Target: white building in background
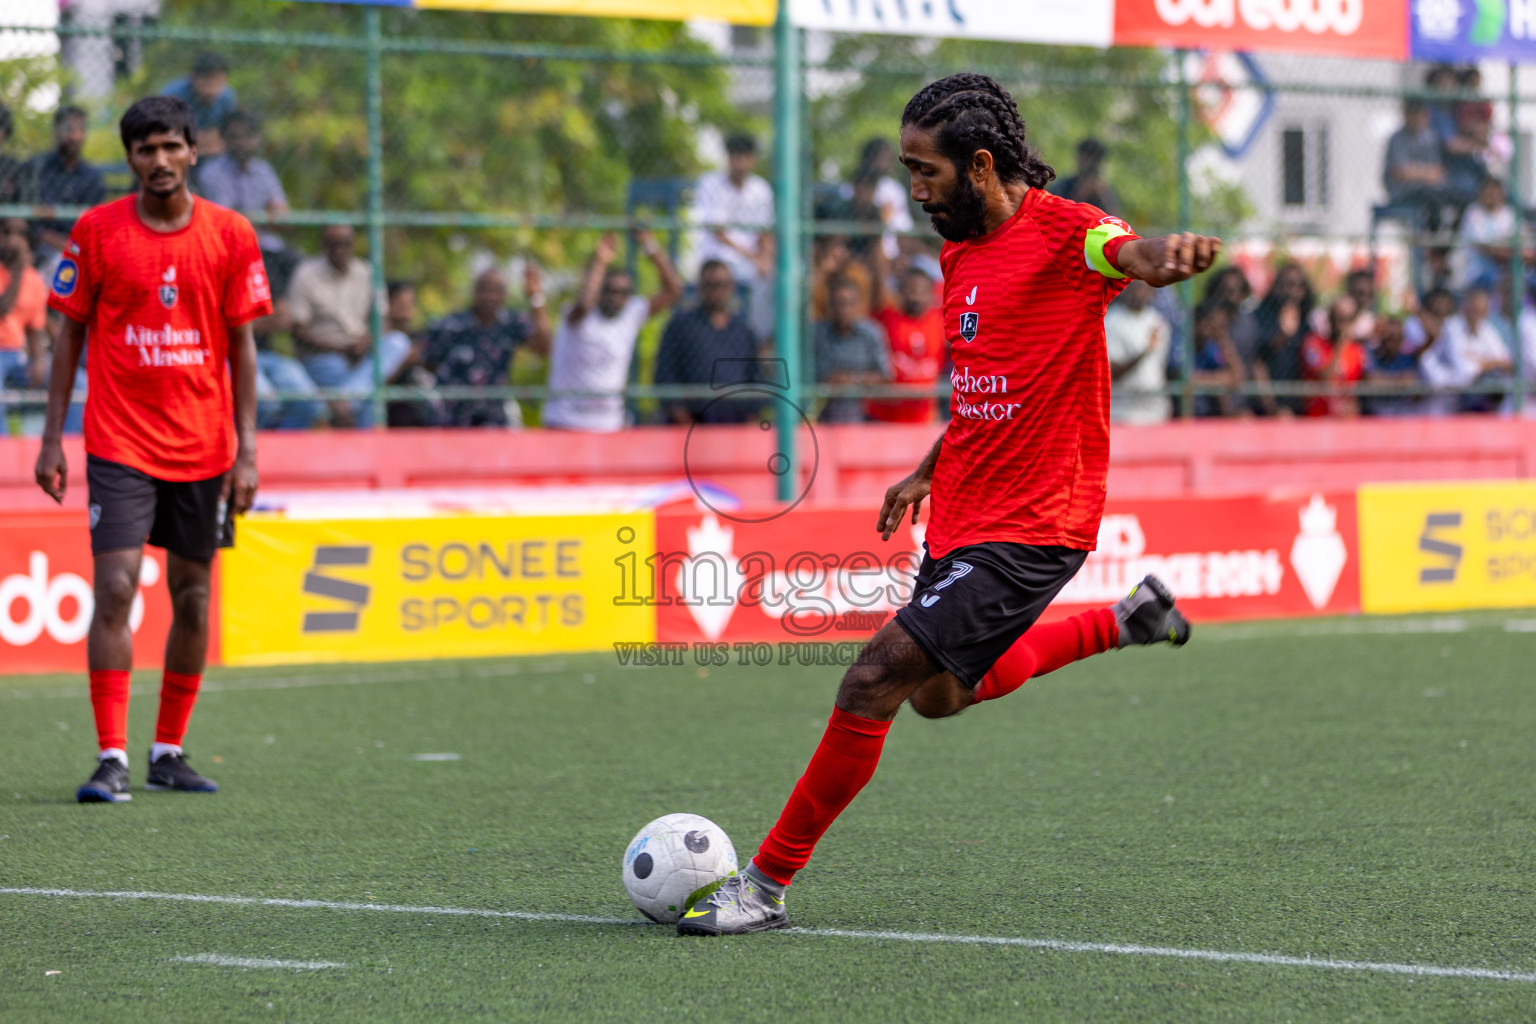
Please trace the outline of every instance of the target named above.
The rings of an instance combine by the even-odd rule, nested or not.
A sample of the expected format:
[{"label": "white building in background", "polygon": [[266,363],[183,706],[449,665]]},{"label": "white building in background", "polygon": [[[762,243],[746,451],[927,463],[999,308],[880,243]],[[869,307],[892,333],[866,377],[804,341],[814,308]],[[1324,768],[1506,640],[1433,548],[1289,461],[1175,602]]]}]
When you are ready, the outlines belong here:
[{"label": "white building in background", "polygon": [[[141,58],[141,47],[136,40],[106,36],[65,37],[61,41],[61,58],[72,74],[69,90],[76,101],[98,100],[110,96],[116,78],[137,69]],[[82,27],[101,28],[122,27],[159,16],[160,0],[59,0],[59,22]]]},{"label": "white building in background", "polygon": [[[1402,100],[1395,96],[1368,94],[1422,87],[1427,65],[1386,61],[1262,54],[1247,58],[1277,90],[1246,151],[1233,160],[1215,151],[1199,154],[1194,163],[1198,173],[1209,173],[1241,185],[1256,213],[1244,229],[1251,233],[1363,238],[1370,233],[1373,208],[1387,200],[1383,183],[1384,155],[1389,138],[1402,124]],[[1482,67],[1484,95],[1493,103],[1496,149],[1505,154],[1509,149],[1508,66],[1487,61]],[[1527,152],[1519,183],[1528,206],[1536,199],[1528,141],[1536,120],[1536,102],[1520,110],[1520,121]],[[1219,106],[1223,99],[1213,90],[1204,97],[1208,106]],[[1502,177],[1507,171],[1507,160],[1498,159],[1491,168]],[[1397,228],[1384,223],[1381,233],[1391,235]]]}]

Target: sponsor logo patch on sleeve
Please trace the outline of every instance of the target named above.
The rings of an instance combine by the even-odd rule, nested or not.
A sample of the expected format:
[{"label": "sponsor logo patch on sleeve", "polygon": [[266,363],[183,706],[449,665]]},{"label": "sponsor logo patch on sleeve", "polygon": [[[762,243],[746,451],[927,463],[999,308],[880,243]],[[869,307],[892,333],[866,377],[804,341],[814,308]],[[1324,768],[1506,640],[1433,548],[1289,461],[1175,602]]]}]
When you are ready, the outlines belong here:
[{"label": "sponsor logo patch on sleeve", "polygon": [[250,299],[253,303],[257,303],[270,300],[270,286],[262,261],[258,259],[251,264],[248,271],[250,295]]},{"label": "sponsor logo patch on sleeve", "polygon": [[79,275],[79,269],[77,264],[73,259],[65,258],[57,266],[52,284],[53,292],[60,297],[67,297],[73,293],[78,285]]}]

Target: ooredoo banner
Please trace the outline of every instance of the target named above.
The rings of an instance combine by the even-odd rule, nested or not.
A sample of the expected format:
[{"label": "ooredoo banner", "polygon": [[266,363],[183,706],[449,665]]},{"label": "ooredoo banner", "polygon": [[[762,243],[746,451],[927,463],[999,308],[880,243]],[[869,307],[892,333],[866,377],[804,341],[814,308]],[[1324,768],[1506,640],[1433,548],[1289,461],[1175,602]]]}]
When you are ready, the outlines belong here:
[{"label": "ooredoo banner", "polygon": [[445,516],[423,519],[335,520],[309,521],[254,515],[243,521],[237,548],[225,555],[222,627],[224,663],[252,665],[332,661],[387,661],[443,656],[470,657],[603,649],[614,641],[648,642],[654,638],[654,616],[648,604],[624,588],[654,550],[654,518],[649,512],[617,515],[551,516]]},{"label": "ooredoo banner", "polygon": [[1344,56],[1404,59],[1408,53],[1407,2],[1403,0],[1115,0],[1113,43],[1118,46],[1164,46],[1221,50],[1268,50]]},{"label": "ooredoo banner", "polygon": [[[0,672],[54,672],[86,670],[86,639],[93,609],[93,565],[85,513],[0,514]],[[141,568],[140,585],[130,613],[136,667],[157,667],[162,663],[165,641],[171,619],[169,598],[164,578],[165,554],[157,548],[146,548]]]}]

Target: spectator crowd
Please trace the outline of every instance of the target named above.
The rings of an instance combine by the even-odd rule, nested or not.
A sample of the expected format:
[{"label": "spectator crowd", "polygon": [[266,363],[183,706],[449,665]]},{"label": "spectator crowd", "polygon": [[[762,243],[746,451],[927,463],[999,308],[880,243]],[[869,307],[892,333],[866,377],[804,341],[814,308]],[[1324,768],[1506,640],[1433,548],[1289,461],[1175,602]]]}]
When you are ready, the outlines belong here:
[{"label": "spectator crowd", "polygon": [[[617,235],[601,235],[563,305],[551,307],[543,271],[523,260],[515,309],[508,269],[487,259],[461,309],[423,324],[413,282],[396,279],[376,298],[374,269],[347,223],[323,227],[315,254],[299,251],[292,231],[275,224],[290,208],[280,175],[264,156],[263,119],[238,101],[223,57],[205,52],[162,91],[190,102],[199,121],[195,193],[253,217],[275,303],[273,313],[256,323],[260,425],[269,429],[372,426],[378,407],[367,397],[380,383],[411,389],[385,406],[388,426],[518,427],[527,407],[549,428],[610,433],[640,422],[742,423],[760,415],[766,392],[785,383],[774,361],[775,192],[758,172],[759,146],[749,133],[725,139],[725,167],[700,178],[691,189],[692,250],[699,270],[686,281],[668,250],[649,231],[635,231],[627,250]],[[1510,257],[1532,248],[1503,186],[1500,146],[1474,70],[1439,67],[1430,72],[1425,100],[1410,100],[1384,154],[1382,216],[1407,220],[1428,242],[1416,249],[1414,295],[1398,310],[1387,309],[1370,266],[1348,272],[1337,295],[1321,298],[1303,265],[1285,261],[1269,269],[1261,296],[1236,264],[1209,274],[1192,316],[1181,309],[1175,292],[1132,283],[1104,319],[1115,422],[1151,425],[1171,418],[1184,381],[1196,416],[1393,416],[1495,411],[1509,404],[1517,348],[1528,367],[1536,360],[1536,309],[1511,317]],[[890,140],[871,139],[845,184],[817,186],[803,365],[821,389],[809,412],[822,422],[926,422],[946,417],[948,364],[936,243],[913,235],[914,215]],[[53,336],[44,286],[68,245],[70,223],[49,208],[91,206],[109,197],[103,175],[82,158],[90,122],[85,110],[65,105],[53,117],[53,148],[23,160],[8,154],[12,115],[0,106],[0,202],[32,206],[34,216],[0,221],[0,385],[9,390],[44,388]],[[1076,145],[1075,166],[1051,190],[1118,215],[1121,201],[1106,176],[1107,145],[1089,137]],[[498,394],[526,356],[547,367],[546,401],[525,405]],[[0,405],[0,432],[38,429],[36,411],[15,415]],[[654,384],[657,400],[641,403],[623,394],[630,384]]]}]

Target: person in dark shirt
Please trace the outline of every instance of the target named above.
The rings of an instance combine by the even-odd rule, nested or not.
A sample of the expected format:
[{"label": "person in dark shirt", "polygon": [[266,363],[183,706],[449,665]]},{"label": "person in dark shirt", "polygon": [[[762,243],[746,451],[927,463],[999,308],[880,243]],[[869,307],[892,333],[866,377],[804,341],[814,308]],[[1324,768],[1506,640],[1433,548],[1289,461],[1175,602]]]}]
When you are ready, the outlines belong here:
[{"label": "person in dark shirt", "polygon": [[[737,283],[725,263],[710,259],[701,267],[698,308],[676,313],[665,328],[658,351],[654,380],[655,384],[708,384],[723,391],[734,385],[753,384],[757,379],[758,340],[742,315],[733,309]],[[707,399],[673,400],[665,402],[668,421],[679,424],[744,422],[758,412],[764,402],[746,400]]]},{"label": "person in dark shirt", "polygon": [[203,157],[217,156],[225,151],[225,143],[221,135],[223,119],[238,107],[236,93],[229,84],[229,65],[221,54],[206,51],[197,54],[194,58],[190,75],[175,80],[163,86],[162,94],[184,100],[192,106],[197,123],[199,155]]},{"label": "person in dark shirt", "polygon": [[23,163],[4,152],[6,146],[14,132],[14,121],[10,108],[0,103],[0,204],[15,203],[21,201]]},{"label": "person in dark shirt", "polygon": [[[87,130],[87,116],[81,108],[62,105],[54,115],[55,148],[28,161],[24,174],[23,201],[41,205],[95,206],[106,199],[106,188],[100,174],[83,160],[82,152]],[[36,222],[40,263],[49,263],[66,248],[73,220],[54,219]]]},{"label": "person in dark shirt", "polygon": [[1102,176],[1102,166],[1108,150],[1098,139],[1090,137],[1080,141],[1076,151],[1076,173],[1059,181],[1050,190],[1055,194],[1072,201],[1086,203],[1095,206],[1112,215],[1120,215],[1120,205],[1117,194]]},{"label": "person in dark shirt", "polygon": [[[534,315],[529,316],[507,309],[508,283],[501,272],[493,268],[482,273],[475,281],[472,308],[445,317],[431,329],[421,360],[435,375],[438,385],[484,387],[506,385],[515,352],[523,344],[542,354],[549,350],[550,330],[537,270],[530,263],[528,289]],[[447,426],[506,427],[510,425],[504,400],[483,398],[451,400],[446,403]]]},{"label": "person in dark shirt", "polygon": [[[1255,383],[1298,381],[1302,379],[1303,347],[1316,298],[1311,283],[1302,267],[1294,263],[1285,263],[1277,269],[1273,285],[1255,311],[1259,340],[1253,371]],[[1296,398],[1261,392],[1259,405],[1264,414],[1286,416],[1301,412],[1301,401]]]}]

